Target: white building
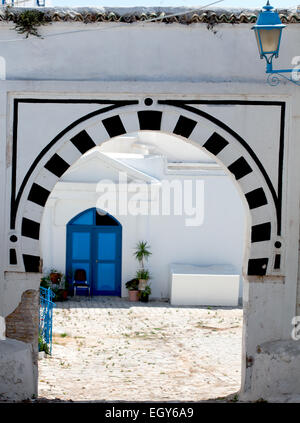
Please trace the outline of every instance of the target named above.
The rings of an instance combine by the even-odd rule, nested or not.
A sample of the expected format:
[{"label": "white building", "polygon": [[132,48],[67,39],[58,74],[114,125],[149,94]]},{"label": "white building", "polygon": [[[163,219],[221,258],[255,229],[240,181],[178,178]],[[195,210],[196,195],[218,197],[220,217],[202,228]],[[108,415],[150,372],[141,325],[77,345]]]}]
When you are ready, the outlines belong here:
[{"label": "white building", "polygon": [[[182,9],[114,8],[38,9],[47,14],[46,24],[38,27],[40,38],[12,32],[20,10],[10,9],[9,16],[0,8],[1,77],[0,86],[0,181],[1,250],[0,309],[2,338],[0,342],[0,389],[9,398],[24,399],[37,393],[37,354],[39,291],[42,266],[56,266],[63,271],[68,255],[66,249],[66,225],[81,212],[96,207],[104,177],[114,181],[120,169],[126,170],[131,182],[143,182],[144,190],[151,185],[156,193],[162,189],[161,181],[176,178],[200,181],[201,205],[196,209],[202,223],[199,227],[182,227],[182,219],[176,216],[122,216],[111,212],[123,229],[121,295],[126,295],[123,284],[134,275],[136,264],[131,254],[136,241],[143,239],[150,243],[153,254],[149,261],[155,298],[169,296],[171,287],[167,284],[168,266],[175,263],[197,265],[221,264],[235,266],[238,276],[242,267],[244,320],[241,395],[246,399],[289,400],[300,394],[300,348],[296,329],[300,310],[299,257],[299,159],[300,155],[299,132],[300,88],[288,81],[276,86],[267,84],[264,62],[260,61],[252,28],[259,10],[209,10],[172,17],[165,16],[183,13]],[[279,59],[274,59],[275,68],[287,68],[300,50],[299,28],[300,16],[296,9],[280,10],[280,18],[285,24]],[[16,386],[14,371],[8,380],[1,369],[14,368],[15,356],[26,373],[17,375],[22,382]],[[150,204],[147,195],[140,205]],[[119,192],[124,192],[122,184],[118,184]]]}]

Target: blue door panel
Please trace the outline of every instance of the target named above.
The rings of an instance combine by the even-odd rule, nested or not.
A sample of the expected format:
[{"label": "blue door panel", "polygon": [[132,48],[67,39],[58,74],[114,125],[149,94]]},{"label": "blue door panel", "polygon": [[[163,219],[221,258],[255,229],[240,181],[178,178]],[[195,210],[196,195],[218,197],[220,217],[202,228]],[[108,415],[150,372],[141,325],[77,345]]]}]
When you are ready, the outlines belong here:
[{"label": "blue door panel", "polygon": [[98,231],[97,244],[97,259],[102,260],[116,260],[116,241],[117,236],[116,231],[110,232],[103,232],[100,230]]},{"label": "blue door panel", "polygon": [[116,267],[115,263],[97,263],[97,267],[96,290],[102,292],[114,292],[116,289],[115,283],[116,281]]},{"label": "blue door panel", "polygon": [[95,240],[96,266],[96,272],[94,276],[95,283],[95,287],[94,291],[96,295],[121,295],[121,227],[117,226],[111,227],[99,227],[99,225],[95,231]]},{"label": "blue door panel", "polygon": [[83,232],[73,231],[72,234],[72,261],[75,260],[90,260],[90,249],[91,233],[89,232]]}]

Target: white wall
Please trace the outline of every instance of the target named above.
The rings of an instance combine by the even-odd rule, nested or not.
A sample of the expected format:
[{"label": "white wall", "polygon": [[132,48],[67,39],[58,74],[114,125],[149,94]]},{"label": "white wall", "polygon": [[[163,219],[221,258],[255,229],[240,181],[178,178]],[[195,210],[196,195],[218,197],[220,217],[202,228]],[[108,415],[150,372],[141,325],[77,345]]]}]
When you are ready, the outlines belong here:
[{"label": "white wall", "polygon": [[[251,24],[216,25],[217,34],[208,31],[205,24],[184,25],[155,23],[134,25],[108,23],[88,25],[80,23],[57,23],[41,28],[42,39],[31,37],[27,39],[11,30],[14,24],[0,23],[1,55],[6,60],[7,81],[0,81],[1,121],[1,139],[7,142],[1,144],[0,170],[3,183],[0,187],[2,222],[0,229],[3,249],[1,257],[2,270],[0,304],[0,314],[4,317],[17,307],[21,297],[15,295],[15,287],[22,293],[34,275],[9,272],[10,280],[3,276],[8,267],[8,230],[10,207],[13,117],[13,99],[18,98],[57,99],[61,104],[19,104],[17,189],[29,166],[39,153],[58,133],[75,120],[98,108],[97,104],[63,104],[63,99],[118,99],[138,99],[141,108],[145,97],[157,99],[200,100],[276,101],[285,102],[286,108],[282,203],[282,256],[283,264],[280,274],[269,273],[264,277],[249,277],[245,284],[244,297],[243,376],[242,387],[244,391],[252,390],[254,399],[259,398],[251,384],[251,360],[262,343],[280,339],[289,340],[291,335],[291,321],[296,312],[296,289],[298,268],[299,214],[299,174],[300,90],[294,85],[287,82],[273,88],[266,83],[265,63],[259,59]],[[278,108],[274,107],[217,105],[213,107],[198,106],[220,119],[240,134],[258,157],[276,189],[278,169],[278,126],[280,119]],[[299,24],[290,24],[284,31],[279,59],[273,62],[276,68],[287,68],[300,51]],[[229,165],[242,153],[238,147],[226,156],[221,154],[220,160]],[[268,250],[264,242],[250,249],[258,252],[257,257],[264,257]],[[265,213],[253,210],[252,216],[275,220],[269,213]],[[39,220],[39,208],[29,209],[33,219]],[[71,206],[72,216],[81,210],[76,202]],[[289,383],[291,372],[290,367],[281,379]],[[136,229],[127,237],[128,244],[133,241],[136,235]],[[255,176],[262,180],[261,174],[254,165]],[[29,242],[35,254],[37,242]],[[293,384],[284,391],[292,393]],[[244,187],[251,190],[251,183],[245,183]],[[44,165],[45,161],[39,164],[39,169]],[[38,279],[33,283],[38,287]]]},{"label": "white wall", "polygon": [[[252,24],[219,24],[215,26],[216,34],[208,30],[206,24],[193,24],[189,25],[153,23],[122,24],[118,23],[96,23],[87,25],[79,22],[54,23],[41,27],[39,31],[43,38],[30,37],[24,41],[24,36],[12,31],[13,25],[5,23],[0,25],[0,39],[4,41],[13,39],[18,41],[1,43],[1,55],[6,59],[7,79],[52,80],[152,81],[182,81],[197,82],[202,81],[253,82],[265,80],[264,70],[266,65],[259,58],[254,34],[251,30]],[[297,25],[290,25],[284,31],[281,47],[280,58],[276,61],[279,68],[290,63],[293,56],[297,55],[300,50],[300,43]]]}]

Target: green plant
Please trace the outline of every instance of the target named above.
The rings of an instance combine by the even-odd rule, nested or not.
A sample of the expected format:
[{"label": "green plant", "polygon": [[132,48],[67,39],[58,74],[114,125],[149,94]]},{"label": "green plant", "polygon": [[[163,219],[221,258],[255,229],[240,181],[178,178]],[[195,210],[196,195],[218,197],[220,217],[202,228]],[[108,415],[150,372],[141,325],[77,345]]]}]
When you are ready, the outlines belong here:
[{"label": "green plant", "polygon": [[50,354],[49,348],[47,343],[46,343],[44,339],[41,331],[39,331],[38,342],[39,351],[42,352],[43,350],[46,354]]},{"label": "green plant", "polygon": [[14,21],[15,25],[14,29],[21,34],[26,34],[26,39],[31,35],[38,37],[42,37],[38,32],[38,28],[43,25],[50,23],[46,16],[44,12],[37,10],[32,9],[28,10],[25,10],[15,16]]},{"label": "green plant", "polygon": [[54,292],[55,296],[53,301],[56,302],[58,302],[63,301],[67,299],[64,293],[65,291],[65,289],[64,288],[56,287],[51,289]]},{"label": "green plant", "polygon": [[140,296],[143,298],[144,298],[150,295],[152,291],[150,285],[146,285],[145,289],[140,292]]},{"label": "green plant", "polygon": [[40,286],[47,289],[48,288],[52,285],[51,284],[50,277],[49,276],[46,276],[42,277],[40,282]]},{"label": "green plant", "polygon": [[240,395],[236,394],[231,398],[230,402],[237,402],[239,400],[239,396]]},{"label": "green plant", "polygon": [[148,280],[150,279],[150,275],[148,270],[146,269],[141,269],[136,272],[136,277],[137,279]]},{"label": "green plant", "polygon": [[141,241],[136,245],[136,249],[134,253],[135,258],[136,258],[141,265],[142,268],[144,268],[144,259],[148,260],[149,256],[152,254],[149,249],[150,249],[150,246],[146,243],[148,242]]},{"label": "green plant", "polygon": [[52,282],[51,277],[53,274],[57,274],[58,276],[58,282],[59,288],[63,289],[67,289],[68,285],[68,281],[66,277],[63,273],[58,271],[54,268],[52,268],[47,272],[45,273],[41,279],[41,283],[44,285],[52,286]]},{"label": "green plant", "polygon": [[[64,295],[64,291],[68,290],[68,286],[69,284],[68,280],[64,274],[52,268],[51,270],[46,273],[45,273],[41,279],[40,286],[47,289],[49,286],[55,295],[53,301],[62,301],[66,299]],[[58,283],[56,284],[52,283],[51,279],[51,275],[55,273],[59,274]]]},{"label": "green plant", "polygon": [[125,285],[127,289],[131,291],[132,290],[138,290],[138,288],[139,280],[136,278],[133,279],[127,282],[126,283]]},{"label": "green plant", "polygon": [[257,399],[259,400],[253,401],[256,403],[267,403],[268,401],[262,398]]}]

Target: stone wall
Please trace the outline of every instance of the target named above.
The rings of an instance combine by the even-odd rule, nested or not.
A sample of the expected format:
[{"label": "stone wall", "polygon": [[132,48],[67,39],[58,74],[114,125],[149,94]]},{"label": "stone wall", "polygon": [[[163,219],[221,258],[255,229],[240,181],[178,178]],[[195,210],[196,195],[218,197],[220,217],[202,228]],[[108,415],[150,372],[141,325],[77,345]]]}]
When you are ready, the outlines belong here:
[{"label": "stone wall", "polygon": [[32,351],[33,368],[35,379],[37,381],[38,351],[38,339],[39,317],[39,291],[31,289],[32,290],[26,290],[22,295],[21,301],[16,309],[9,315],[5,318],[6,328],[6,337],[27,343],[31,345]]},{"label": "stone wall", "polygon": [[31,347],[29,344],[19,341],[11,339],[4,340],[0,340],[0,400],[20,401],[37,397],[37,382],[33,372]]}]

